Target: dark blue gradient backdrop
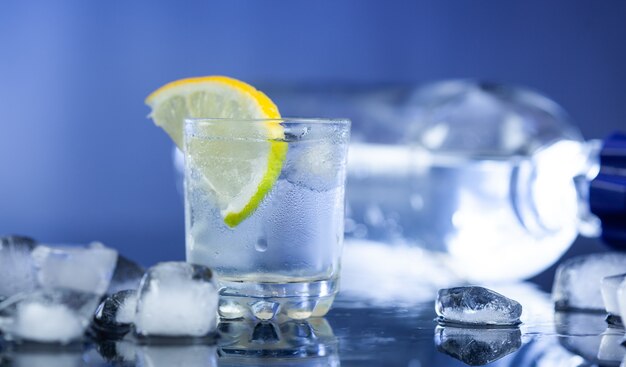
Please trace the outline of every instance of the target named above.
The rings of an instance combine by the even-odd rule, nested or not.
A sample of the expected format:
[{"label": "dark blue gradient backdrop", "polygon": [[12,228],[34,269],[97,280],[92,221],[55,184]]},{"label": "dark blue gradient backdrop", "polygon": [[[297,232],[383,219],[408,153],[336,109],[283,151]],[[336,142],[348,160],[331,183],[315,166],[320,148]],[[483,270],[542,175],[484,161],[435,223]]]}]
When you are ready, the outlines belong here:
[{"label": "dark blue gradient backdrop", "polygon": [[626,128],[626,1],[481,1],[380,1],[370,0],[298,1],[265,0],[193,1],[27,1],[7,0],[0,2],[0,233],[25,233],[50,243],[101,241],[146,264],[184,257],[184,225],[182,200],[176,186],[169,138],[146,118],[149,109],[142,103],[148,93],[162,84],[181,77],[222,73],[254,83],[391,83],[416,84],[445,78],[476,77],[523,85],[542,91],[566,107],[587,138],[600,137],[619,127]]}]

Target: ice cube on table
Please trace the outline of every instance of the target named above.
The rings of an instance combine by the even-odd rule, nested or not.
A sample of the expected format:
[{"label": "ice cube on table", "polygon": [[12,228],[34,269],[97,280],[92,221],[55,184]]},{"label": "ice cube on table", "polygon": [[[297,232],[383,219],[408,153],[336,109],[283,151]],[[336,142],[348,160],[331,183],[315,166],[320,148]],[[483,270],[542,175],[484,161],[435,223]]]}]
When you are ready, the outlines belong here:
[{"label": "ice cube on table", "polygon": [[555,304],[555,309],[560,310],[576,310],[604,312],[605,309],[601,292],[601,283],[603,278],[610,276],[626,273],[626,254],[615,252],[609,252],[605,253],[592,254],[575,257],[564,261],[557,269],[552,292],[552,297]]},{"label": "ice cube on table", "polygon": [[4,332],[7,339],[21,341],[32,341],[46,343],[55,343],[66,344],[81,339],[99,301],[99,295],[95,294],[65,289],[44,289],[17,295],[0,303],[0,328]]},{"label": "ice cube on table", "polygon": [[[607,319],[610,323],[616,323],[621,314],[620,311],[618,301],[618,292],[620,285],[626,278],[626,274],[613,275],[615,276],[604,277],[601,282],[601,290],[602,298],[606,312],[610,315]],[[621,323],[621,320],[618,321]]]},{"label": "ice cube on table", "polygon": [[462,324],[494,326],[505,325],[516,325],[520,323],[520,318],[522,311],[522,306],[517,302],[489,289],[477,286],[467,286],[439,290],[435,308],[441,322],[448,324]]},{"label": "ice cube on table", "polygon": [[0,237],[0,246],[7,246],[12,245],[27,248],[32,250],[38,242],[32,238],[27,236],[17,235],[9,235],[7,236]]},{"label": "ice cube on table", "polygon": [[35,289],[36,285],[35,266],[31,256],[31,252],[36,243],[33,239],[21,236],[6,236],[0,238],[0,301],[21,292],[29,292]]},{"label": "ice cube on table", "polygon": [[607,318],[607,322],[620,326],[624,327],[623,315],[626,315],[626,275],[625,275],[622,282],[619,284],[615,295],[617,303],[617,314],[610,314]]},{"label": "ice cube on table", "polygon": [[37,271],[37,280],[40,287],[49,289],[61,288],[103,295],[108,289],[117,259],[117,252],[99,243],[93,243],[86,247],[52,247],[44,245],[39,245],[35,247],[32,253]]},{"label": "ice cube on table", "polygon": [[97,308],[94,318],[93,329],[97,334],[101,334],[105,336],[116,337],[122,336],[128,332],[134,320],[135,316],[137,301],[137,292],[134,290],[124,290],[107,297]]},{"label": "ice cube on table", "polygon": [[107,296],[125,290],[136,290],[139,288],[140,282],[145,272],[144,268],[131,260],[119,254],[118,256],[114,272],[107,292]]},{"label": "ice cube on table", "polygon": [[142,282],[138,293],[137,310],[135,317],[135,330],[138,336],[166,336],[199,337],[206,336],[215,331],[217,324],[218,289],[210,269],[204,266],[180,262],[166,262],[158,264],[147,271]]},{"label": "ice cube on table", "polygon": [[0,303],[0,328],[8,339],[33,341],[45,343],[57,343],[66,344],[81,338],[90,322],[103,294],[107,290],[117,258],[117,252],[100,244],[93,244],[87,247],[52,247],[44,245],[36,245],[29,254],[34,268],[35,285],[29,290],[23,289]]},{"label": "ice cube on table", "polygon": [[496,329],[474,328],[464,328],[445,326],[437,326],[435,330],[435,344],[438,350],[455,358],[471,366],[481,366],[497,360],[509,354],[514,352],[521,347],[521,332],[519,328],[500,328]]}]

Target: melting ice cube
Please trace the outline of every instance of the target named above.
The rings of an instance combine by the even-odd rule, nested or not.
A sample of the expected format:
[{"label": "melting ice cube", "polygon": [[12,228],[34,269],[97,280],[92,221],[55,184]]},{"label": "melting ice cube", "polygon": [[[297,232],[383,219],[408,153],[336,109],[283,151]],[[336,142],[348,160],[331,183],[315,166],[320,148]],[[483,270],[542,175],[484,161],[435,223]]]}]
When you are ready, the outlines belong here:
[{"label": "melting ice cube", "polygon": [[[615,295],[617,303],[617,313],[610,313],[606,320],[610,323],[618,325],[624,327],[624,322],[623,315],[626,315],[626,274],[619,285]],[[614,303],[611,307],[615,307]]]},{"label": "melting ice cube", "polygon": [[572,258],[565,261],[558,267],[555,278],[552,295],[556,310],[571,310],[604,311],[605,309],[601,293],[601,282],[604,277],[626,273],[626,254],[614,252],[585,255]]},{"label": "melting ice cube", "polygon": [[32,250],[37,243],[33,238],[25,236],[19,235],[10,235],[8,236],[0,237],[0,245],[7,246],[11,245],[24,247]]},{"label": "melting ice cube", "polygon": [[33,239],[27,237],[17,236],[0,237],[0,301],[20,292],[28,292],[33,290],[36,286],[35,268],[31,253],[36,243]]},{"label": "melting ice cube", "polygon": [[180,262],[164,262],[156,265],[148,270],[142,281],[138,296],[137,311],[135,318],[136,333],[140,336],[178,336],[203,337],[216,330],[217,323],[218,290],[210,269],[203,266]]},{"label": "melting ice cube", "polygon": [[108,287],[117,257],[117,252],[100,244],[94,244],[88,247],[63,247],[55,248],[38,244],[30,254],[36,281],[30,288],[23,288],[17,293],[0,303],[0,327],[8,339],[67,344],[82,337],[102,296]]},{"label": "melting ice cube", "polygon": [[2,315],[0,319],[0,326],[8,339],[34,341],[38,342],[67,344],[73,341],[80,339],[89,323],[93,313],[98,304],[99,296],[89,293],[64,289],[46,289],[18,295],[0,303],[0,311]]},{"label": "melting ice cube", "polygon": [[601,282],[601,287],[602,299],[604,303],[605,309],[608,314],[607,321],[613,324],[621,324],[621,322],[618,293],[622,282],[626,279],[626,274],[621,274],[603,278]]},{"label": "melting ice cube", "polygon": [[522,311],[522,307],[518,302],[486,288],[475,286],[466,286],[439,290],[436,305],[436,311],[439,316],[441,321],[448,323],[482,325],[516,325],[520,323],[520,318]]},{"label": "melting ice cube", "polygon": [[117,252],[99,243],[94,243],[86,247],[52,247],[41,245],[37,246],[32,253],[37,269],[37,279],[40,286],[44,288],[62,288],[103,295],[108,288],[117,259]]}]

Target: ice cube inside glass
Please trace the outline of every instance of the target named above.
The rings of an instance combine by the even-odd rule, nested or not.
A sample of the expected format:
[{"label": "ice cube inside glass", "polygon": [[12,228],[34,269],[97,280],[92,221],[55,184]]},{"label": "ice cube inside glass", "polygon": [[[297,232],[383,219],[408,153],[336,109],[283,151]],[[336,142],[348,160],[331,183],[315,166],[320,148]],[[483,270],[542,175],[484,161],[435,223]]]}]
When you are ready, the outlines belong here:
[{"label": "ice cube inside glass", "polygon": [[[350,121],[340,119],[283,119],[265,120],[203,119],[187,119],[185,123],[185,205],[187,262],[208,266],[215,271],[221,291],[219,312],[222,318],[293,319],[302,319],[326,314],[337,292],[343,237],[345,170]],[[244,219],[234,224],[227,219],[235,216],[231,213],[238,213]]]}]

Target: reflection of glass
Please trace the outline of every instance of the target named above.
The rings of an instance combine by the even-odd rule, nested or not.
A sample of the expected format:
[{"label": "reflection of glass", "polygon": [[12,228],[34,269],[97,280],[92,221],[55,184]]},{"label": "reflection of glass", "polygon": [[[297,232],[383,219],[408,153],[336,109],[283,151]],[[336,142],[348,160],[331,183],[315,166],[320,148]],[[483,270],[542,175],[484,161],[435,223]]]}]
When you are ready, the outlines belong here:
[{"label": "reflection of glass", "polygon": [[[187,339],[179,341],[175,339],[170,339],[160,342],[155,340],[148,344],[139,343],[131,338],[127,338],[122,340],[99,340],[97,346],[97,350],[103,362],[95,365],[106,365],[111,364],[117,366],[168,367],[174,366],[197,367],[217,367],[217,347],[212,343],[196,342],[192,342]],[[93,359],[96,363],[96,358],[88,358]]]},{"label": "reflection of glass", "polygon": [[[345,120],[294,119],[255,120],[189,119],[185,131],[185,184],[187,261],[205,265],[216,271],[222,289],[219,311],[222,318],[254,317],[264,320],[275,318],[302,319],[326,314],[336,294],[343,234],[343,205],[346,155],[350,123]],[[228,219],[245,212],[250,215],[233,225]],[[277,127],[285,131],[279,138],[268,138],[268,132],[275,134]],[[219,172],[210,172],[215,166],[226,169]],[[282,149],[287,149],[286,158],[280,158]],[[225,156],[224,151],[239,152],[232,158],[233,152]],[[278,175],[275,182],[267,176]],[[267,196],[258,193],[267,190]]]},{"label": "reflection of glass", "polygon": [[199,345],[139,345],[136,349],[136,363],[138,366],[153,367],[169,367],[174,366],[197,367],[217,367],[217,360],[216,347],[212,345],[197,344]]},{"label": "reflection of glass", "polygon": [[435,330],[435,343],[439,351],[458,359],[471,366],[480,366],[490,363],[516,351],[521,345],[521,332],[519,328],[464,328],[445,326],[437,326]]},{"label": "reflection of glass", "polygon": [[300,320],[294,320],[279,324],[270,322],[238,321],[222,322],[219,327],[222,338],[219,349],[219,366],[226,366],[275,365],[306,366],[339,366],[338,343],[328,322],[323,318],[313,318],[306,321]]}]

